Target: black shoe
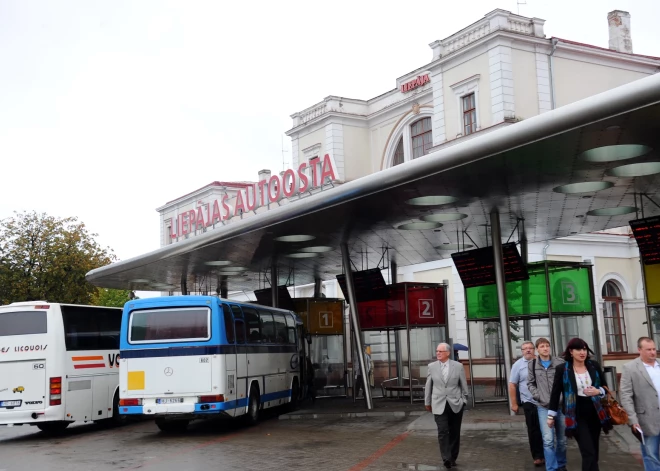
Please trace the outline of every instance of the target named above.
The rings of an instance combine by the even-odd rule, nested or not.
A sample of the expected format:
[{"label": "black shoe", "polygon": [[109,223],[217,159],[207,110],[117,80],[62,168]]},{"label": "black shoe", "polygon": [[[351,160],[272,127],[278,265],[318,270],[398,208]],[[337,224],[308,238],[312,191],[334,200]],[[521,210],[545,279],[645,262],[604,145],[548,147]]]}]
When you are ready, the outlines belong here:
[{"label": "black shoe", "polygon": [[451,460],[451,465],[452,467],[456,467],[457,465],[456,460]]},{"label": "black shoe", "polygon": [[443,463],[446,469],[447,468],[451,468],[452,466],[452,464],[450,460],[445,460]]}]

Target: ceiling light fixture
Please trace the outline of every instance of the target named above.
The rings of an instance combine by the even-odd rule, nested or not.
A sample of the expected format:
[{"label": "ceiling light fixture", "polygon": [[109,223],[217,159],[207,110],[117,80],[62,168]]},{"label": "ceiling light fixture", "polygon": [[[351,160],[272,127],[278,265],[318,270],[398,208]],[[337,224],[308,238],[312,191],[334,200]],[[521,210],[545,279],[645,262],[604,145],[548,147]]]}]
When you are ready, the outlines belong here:
[{"label": "ceiling light fixture", "polygon": [[306,252],[299,252],[297,253],[291,253],[286,255],[286,257],[293,258],[313,258],[318,256],[318,253]]},{"label": "ceiling light fixture", "polygon": [[301,252],[312,253],[321,253],[328,252],[333,250],[333,247],[327,246],[311,246],[313,247],[309,247],[301,248],[300,250]]},{"label": "ceiling light fixture", "polygon": [[553,188],[553,192],[566,194],[583,193],[594,192],[599,191],[613,187],[614,183],[606,181],[597,181],[593,182],[582,182],[563,185]]},{"label": "ceiling light fixture", "polygon": [[442,245],[433,247],[437,250],[454,250],[469,249],[474,247],[473,245],[469,244],[461,244],[445,243]]},{"label": "ceiling light fixture", "polygon": [[434,229],[442,226],[442,224],[436,222],[418,221],[413,221],[411,222],[403,223],[395,226],[396,229],[403,230],[419,230]]},{"label": "ceiling light fixture", "polygon": [[647,162],[624,165],[610,169],[606,172],[606,175],[618,177],[640,177],[660,173],[660,162],[655,161],[653,162]]},{"label": "ceiling light fixture", "polygon": [[593,216],[617,216],[621,215],[628,214],[635,212],[638,210],[636,207],[626,206],[622,206],[620,207],[616,207],[596,209],[589,211],[586,215]]},{"label": "ceiling light fixture", "polygon": [[410,199],[405,202],[408,204],[418,206],[434,206],[448,204],[456,202],[458,198],[450,196],[442,196],[436,195],[434,196],[426,196],[414,198]]},{"label": "ceiling light fixture", "polygon": [[463,213],[439,213],[435,214],[425,215],[420,218],[421,220],[429,222],[442,222],[455,221],[463,219],[468,217],[468,215]]},{"label": "ceiling light fixture", "polygon": [[137,283],[149,283],[150,281],[149,279],[137,278],[138,279],[133,279],[129,280],[130,282]]},{"label": "ceiling light fixture", "polygon": [[299,234],[297,235],[289,235],[276,237],[274,240],[282,242],[302,242],[309,241],[315,239],[315,236],[311,235],[307,235]]},{"label": "ceiling light fixture", "polygon": [[223,260],[217,260],[215,261],[206,261],[205,264],[209,266],[225,266],[230,265],[233,263],[231,261]]},{"label": "ceiling light fixture", "polygon": [[621,145],[615,145],[599,147],[585,151],[578,157],[584,160],[592,162],[607,162],[630,159],[644,155],[650,152],[652,148],[646,145],[634,144],[625,144]]}]

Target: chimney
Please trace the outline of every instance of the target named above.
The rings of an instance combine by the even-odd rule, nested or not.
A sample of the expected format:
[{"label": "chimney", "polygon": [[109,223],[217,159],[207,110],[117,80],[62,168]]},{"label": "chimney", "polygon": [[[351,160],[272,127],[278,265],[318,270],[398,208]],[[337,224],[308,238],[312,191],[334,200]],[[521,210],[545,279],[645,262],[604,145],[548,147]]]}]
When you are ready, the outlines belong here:
[{"label": "chimney", "polygon": [[608,14],[609,36],[609,49],[625,53],[633,53],[630,29],[630,14],[627,12],[619,10],[614,10]]},{"label": "chimney", "polygon": [[263,169],[258,172],[258,177],[259,181],[268,181],[271,175],[271,171],[267,169]]}]

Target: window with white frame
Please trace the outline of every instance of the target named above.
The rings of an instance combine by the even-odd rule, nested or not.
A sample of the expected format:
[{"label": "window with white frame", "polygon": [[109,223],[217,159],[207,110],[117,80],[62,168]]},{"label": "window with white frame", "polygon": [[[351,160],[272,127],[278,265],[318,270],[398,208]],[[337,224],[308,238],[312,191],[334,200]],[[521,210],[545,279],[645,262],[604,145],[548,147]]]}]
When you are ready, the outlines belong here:
[{"label": "window with white frame", "polygon": [[604,285],[602,290],[603,304],[603,315],[608,353],[627,353],[627,348],[623,301],[619,288],[613,281],[609,280]]},{"label": "window with white frame", "polygon": [[457,137],[469,135],[479,130],[479,125],[477,120],[479,104],[479,87],[480,75],[475,75],[449,86],[455,95],[457,101],[458,117],[458,126]]},{"label": "window with white frame", "polygon": [[422,118],[411,125],[411,129],[412,159],[415,159],[426,154],[432,146],[432,136],[431,117]]},{"label": "window with white frame", "polygon": [[471,93],[461,98],[462,103],[463,125],[463,135],[467,135],[471,134],[476,131],[477,122],[476,119],[476,109],[475,94]]},{"label": "window with white frame", "polygon": [[420,117],[412,123],[404,125],[399,133],[395,135],[396,145],[393,149],[393,153],[391,161],[391,166],[395,166],[422,156],[428,153],[433,145],[432,130],[432,120],[430,115]]}]

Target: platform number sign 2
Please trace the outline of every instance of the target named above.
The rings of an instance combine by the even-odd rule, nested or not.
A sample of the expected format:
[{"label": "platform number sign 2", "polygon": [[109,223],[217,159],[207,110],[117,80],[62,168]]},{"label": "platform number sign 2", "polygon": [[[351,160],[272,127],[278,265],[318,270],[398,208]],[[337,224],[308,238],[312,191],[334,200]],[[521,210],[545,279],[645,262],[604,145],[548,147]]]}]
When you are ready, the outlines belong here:
[{"label": "platform number sign 2", "polygon": [[579,304],[579,299],[576,284],[570,281],[562,281],[562,302],[566,305]]},{"label": "platform number sign 2", "polygon": [[418,299],[419,315],[420,318],[435,318],[433,299]]},{"label": "platform number sign 2", "polygon": [[320,328],[333,328],[333,313],[330,311],[319,311],[319,324]]}]

